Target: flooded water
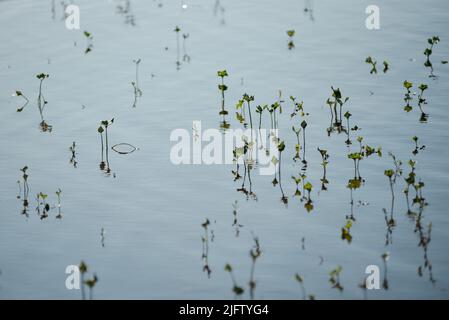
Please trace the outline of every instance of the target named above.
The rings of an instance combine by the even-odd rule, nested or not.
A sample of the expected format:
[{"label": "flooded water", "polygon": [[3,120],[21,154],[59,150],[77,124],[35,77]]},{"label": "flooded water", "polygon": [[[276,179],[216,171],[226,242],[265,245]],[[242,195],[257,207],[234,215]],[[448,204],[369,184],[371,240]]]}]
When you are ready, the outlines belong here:
[{"label": "flooded water", "polygon": [[[367,30],[365,9],[372,1],[279,1],[195,0],[73,1],[80,9],[81,30],[70,30],[65,27],[63,5],[60,1],[2,0],[0,8],[0,298],[48,298],[81,299],[80,291],[66,289],[66,266],[87,262],[89,277],[95,272],[98,276],[93,298],[184,299],[234,299],[233,283],[224,266],[229,263],[238,286],[244,288],[243,298],[250,298],[251,249],[257,253],[253,236],[258,238],[261,254],[256,260],[254,297],[258,299],[303,299],[301,284],[294,276],[300,274],[307,294],[319,299],[364,299],[363,282],[367,265],[379,266],[381,289],[367,291],[367,299],[449,298],[449,227],[448,112],[449,65],[441,62],[449,59],[448,1],[376,1],[380,9],[380,30]],[[257,201],[238,191],[243,179],[234,182],[234,165],[174,165],[170,159],[170,133],[180,127],[191,132],[193,121],[201,121],[202,130],[218,128],[221,120],[218,70],[227,69],[226,108],[231,129],[243,127],[235,118],[235,105],[245,92],[255,97],[251,107],[276,103],[281,89],[283,113],[278,115],[280,138],[286,143],[282,156],[282,186],[289,205],[282,204],[280,187],[271,183],[274,177],[252,172],[252,190],[257,196]],[[326,133],[332,118],[326,100],[332,95],[331,86],[349,97],[342,110],[351,112],[350,127],[357,125],[361,130],[351,132],[352,145],[345,145],[346,133]],[[303,102],[307,113],[306,146],[307,170],[303,171],[301,162],[294,162],[296,137],[290,126],[299,127],[303,116],[290,117],[294,107],[289,95]],[[382,149],[382,158],[374,154],[360,162],[359,172],[365,182],[358,189],[347,189],[348,181],[354,178],[354,164],[347,154],[359,151],[357,136],[363,136],[362,144]],[[424,182],[421,196],[408,212],[404,190],[409,171],[408,159],[416,160],[416,181]],[[312,185],[313,211],[306,211],[307,198],[293,197],[296,189],[292,177],[302,173]],[[391,190],[385,170],[395,168],[389,151],[402,161],[402,173],[394,185],[395,201],[391,217]],[[115,120],[108,127],[108,165],[103,155],[98,128],[101,120]],[[327,190],[320,190],[323,171],[318,148],[328,150]],[[440,36],[430,57],[435,77],[431,77],[424,53],[431,36]],[[424,94],[427,123],[420,122],[418,85],[428,84]],[[413,111],[404,112],[405,80],[413,83],[410,94]],[[27,166],[28,204],[24,215],[24,187],[21,169]],[[50,75],[42,81],[41,116],[38,105],[40,80],[35,76],[42,73]],[[371,66],[364,61],[369,55],[377,61],[377,74],[370,74]],[[287,30],[295,30],[294,47],[289,51]],[[264,111],[262,127],[270,129],[269,112]],[[24,96],[11,96],[19,89],[29,102],[20,113],[16,111],[26,103]],[[413,135],[418,137],[418,154],[414,154]],[[387,60],[390,68],[384,73],[382,61]],[[258,114],[253,111],[253,120],[258,126]],[[410,204],[416,195],[411,185]],[[341,273],[329,274],[341,265]],[[56,194],[60,188],[60,211]]]}]

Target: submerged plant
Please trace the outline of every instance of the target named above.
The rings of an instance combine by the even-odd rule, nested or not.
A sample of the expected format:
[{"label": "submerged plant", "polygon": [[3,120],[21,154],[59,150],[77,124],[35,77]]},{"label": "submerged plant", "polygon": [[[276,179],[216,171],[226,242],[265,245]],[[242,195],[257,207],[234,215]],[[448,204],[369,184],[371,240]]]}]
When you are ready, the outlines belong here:
[{"label": "submerged plant", "polygon": [[287,45],[289,50],[291,50],[296,47],[295,46],[293,39],[293,38],[295,34],[295,30],[291,29],[293,30],[287,30],[286,32],[289,38],[288,43]]},{"label": "submerged plant", "polygon": [[430,60],[430,56],[432,55],[434,45],[438,44],[440,40],[438,36],[433,36],[432,38],[428,38],[427,42],[431,46],[426,48],[424,51],[424,55],[426,56],[426,62],[425,60],[424,65],[426,68],[430,68],[430,73],[429,77],[433,78],[437,77],[433,74],[433,66]]}]

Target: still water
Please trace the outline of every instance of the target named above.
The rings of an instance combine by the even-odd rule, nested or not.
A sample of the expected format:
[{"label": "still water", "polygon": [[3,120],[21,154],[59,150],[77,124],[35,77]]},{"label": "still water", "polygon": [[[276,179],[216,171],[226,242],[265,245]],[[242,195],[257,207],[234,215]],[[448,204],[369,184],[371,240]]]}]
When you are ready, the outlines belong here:
[{"label": "still water", "polygon": [[[229,262],[238,285],[245,290],[242,298],[249,298],[250,252],[257,236],[261,251],[255,267],[255,299],[302,299],[302,290],[294,274],[301,274],[306,292],[318,299],[364,299],[364,291],[359,287],[368,265],[379,265],[382,285],[385,276],[389,287],[367,292],[368,299],[449,298],[449,229],[448,110],[449,66],[440,62],[449,59],[449,5],[446,0],[418,1],[376,1],[380,9],[380,30],[367,30],[365,9],[373,1],[279,1],[195,0],[73,1],[81,10],[81,30],[67,30],[64,20],[64,5],[60,1],[2,0],[0,10],[0,298],[48,298],[81,299],[80,291],[65,289],[66,267],[84,262],[100,278],[94,289],[94,298],[211,299],[234,299],[233,284],[224,266]],[[245,92],[255,96],[252,106],[275,103],[281,89],[283,114],[279,115],[279,134],[286,147],[282,155],[282,186],[289,205],[282,204],[279,185],[272,186],[273,177],[252,172],[252,189],[257,195],[257,202],[237,191],[242,181],[233,182],[233,165],[174,165],[170,160],[170,133],[177,128],[192,129],[192,121],[201,121],[203,129],[219,127],[220,98],[217,71],[227,69],[226,107],[231,128],[242,127],[234,118],[235,105]],[[351,133],[353,144],[347,147],[345,133],[326,134],[331,118],[326,101],[331,95],[331,85],[350,97],[342,112],[351,111],[351,125],[361,129]],[[351,190],[346,187],[355,169],[347,154],[358,150],[357,136],[364,136],[363,144],[382,148],[382,157],[373,155],[359,164],[364,186],[353,191],[351,242],[341,237],[351,212]],[[303,102],[307,116],[307,171],[301,171],[302,164],[293,161],[296,137],[290,126],[299,126],[300,118],[290,120],[293,105],[290,94]],[[404,191],[409,159],[416,160],[416,177],[424,181],[423,195],[427,204],[419,217],[408,214]],[[296,187],[291,177],[303,172],[312,186],[313,209],[308,213],[299,197],[293,197]],[[102,151],[98,129],[100,121],[115,119],[108,132],[110,174],[100,170]],[[385,169],[395,169],[389,151],[402,161],[403,173],[394,186],[395,200],[391,227],[391,192]],[[46,102],[43,115],[52,132],[42,132],[38,102],[40,73],[49,74],[41,87]],[[425,112],[429,114],[428,123],[419,123],[418,85],[427,83]],[[431,56],[435,77],[430,77],[423,53],[431,36],[440,36]],[[28,166],[29,210],[23,215],[23,189],[21,168]],[[322,166],[318,148],[328,150],[327,190],[321,190]],[[49,215],[42,220],[36,209],[38,193],[48,194]],[[404,112],[405,79],[413,83],[411,91],[413,111]],[[130,154],[118,154],[109,147],[123,142],[138,148]],[[329,273],[340,265],[339,282],[344,290],[333,289]],[[371,74],[365,59],[370,56],[377,60],[378,74]],[[18,89],[30,100],[22,112],[16,112],[26,100],[12,95]],[[286,30],[295,30],[294,47],[289,51]],[[202,240],[206,218],[211,222],[207,227],[207,251]],[[424,148],[414,155],[413,135]],[[270,127],[268,112],[263,113],[263,127]],[[55,191],[61,190],[60,217]],[[383,73],[383,60],[389,61],[389,71]],[[136,63],[138,59],[138,83],[136,87]],[[74,160],[70,148],[75,141]],[[389,254],[385,265],[381,255]],[[210,273],[203,269],[207,261]],[[412,211],[419,213],[419,204]]]}]

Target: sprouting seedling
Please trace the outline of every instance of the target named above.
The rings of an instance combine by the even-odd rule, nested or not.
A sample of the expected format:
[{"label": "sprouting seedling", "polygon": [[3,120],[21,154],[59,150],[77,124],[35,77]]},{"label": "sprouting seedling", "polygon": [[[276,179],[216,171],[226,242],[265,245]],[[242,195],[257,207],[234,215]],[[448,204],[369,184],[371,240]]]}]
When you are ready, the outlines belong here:
[{"label": "sprouting seedling", "polygon": [[132,106],[134,109],[137,105],[137,100],[142,96],[142,92],[139,85],[139,68],[141,61],[140,57],[139,59],[133,60],[133,62],[135,65],[135,81],[132,81],[131,83],[133,87],[134,93],[134,101]]},{"label": "sprouting seedling", "polygon": [[88,31],[84,31],[84,33],[83,33],[86,39],[86,45],[85,54],[87,54],[92,51],[93,47],[93,42],[92,44],[93,39],[93,35],[89,32]]},{"label": "sprouting seedling", "polygon": [[412,142],[413,141],[415,145],[415,149],[412,152],[412,154],[416,156],[419,152],[420,151],[425,149],[426,147],[427,146],[423,145],[420,146],[418,142],[419,140],[420,139],[416,136],[413,136],[412,138]]},{"label": "sprouting seedling", "polygon": [[287,30],[286,32],[289,38],[288,43],[287,45],[289,50],[291,50],[296,47],[295,46],[293,39],[293,38],[295,34],[295,30],[291,29],[293,30]]},{"label": "sprouting seedling", "polygon": [[93,298],[93,290],[95,286],[98,281],[98,278],[96,274],[94,273],[92,277],[93,278],[87,279],[84,282],[88,288],[89,290],[89,299],[92,300]]},{"label": "sprouting seedling", "polygon": [[250,279],[248,285],[249,285],[250,297],[252,299],[254,299],[254,295],[256,287],[256,282],[254,277],[256,261],[261,256],[262,252],[260,248],[260,246],[259,239],[255,236],[253,234],[253,239],[255,243],[254,247],[250,250],[251,264]]},{"label": "sprouting seedling", "polygon": [[14,96],[18,97],[22,97],[25,101],[25,102],[22,106],[17,108],[17,112],[22,112],[24,108],[28,105],[29,101],[29,99],[24,95],[22,91],[18,90],[17,89],[13,95]]},{"label": "sprouting seedling", "polygon": [[286,205],[288,202],[288,197],[285,196],[282,186],[281,174],[282,160],[282,153],[285,149],[285,145],[284,141],[280,141],[277,148],[278,148],[279,156],[279,166],[278,173],[279,181],[279,185],[281,192],[281,201]]},{"label": "sprouting seedling", "polygon": [[301,180],[301,176],[297,177],[296,177],[292,175],[292,177],[291,177],[295,183],[296,187],[295,192],[293,196],[301,197],[301,195],[302,195],[300,190],[299,189],[299,183],[300,185],[302,178]]},{"label": "sprouting seedling", "polygon": [[179,70],[181,65],[180,58],[180,47],[179,38],[179,34],[181,30],[177,25],[174,30],[174,31],[176,34],[177,52],[177,57],[176,64],[177,70]]},{"label": "sprouting seedling", "polygon": [[204,263],[203,270],[203,271],[207,273],[208,278],[210,278],[211,271],[208,260],[209,246],[209,232],[208,228],[210,224],[210,223],[209,219],[205,219],[207,220],[203,223],[201,225],[204,230],[204,236],[201,237],[203,246],[202,258]]},{"label": "sprouting seedling", "polygon": [[433,36],[432,38],[428,38],[427,42],[431,46],[426,48],[424,51],[424,55],[426,56],[426,61],[424,62],[424,66],[430,68],[430,73],[429,77],[433,78],[437,77],[433,74],[433,66],[430,60],[430,56],[432,55],[434,45],[438,44],[440,40],[438,36]]},{"label": "sprouting seedling", "polygon": [[241,296],[244,292],[244,289],[237,284],[235,277],[233,273],[233,269],[231,265],[230,264],[226,264],[225,267],[225,271],[229,273],[232,281],[233,286],[232,290],[235,295],[235,297]]},{"label": "sprouting seedling", "polygon": [[293,125],[292,127],[292,131],[295,133],[296,137],[295,152],[295,156],[293,157],[293,161],[297,161],[301,159],[300,154],[301,149],[300,136],[301,128],[295,128]]},{"label": "sprouting seedling", "polygon": [[376,61],[370,56],[368,56],[365,60],[366,63],[370,65],[371,65],[370,75],[371,74],[377,74],[377,70],[376,65],[377,65],[377,61]]},{"label": "sprouting seedling", "polygon": [[312,184],[309,182],[308,182],[304,184],[304,190],[307,191],[307,197],[306,201],[304,205],[304,208],[308,211],[306,212],[311,212],[313,209],[314,208],[312,199],[311,198],[311,192],[313,188]]},{"label": "sprouting seedling", "polygon": [[326,177],[327,170],[327,166],[329,162],[328,159],[329,159],[329,155],[327,151],[323,149],[317,148],[322,158],[322,162],[321,164],[323,168],[323,177],[321,178],[322,186],[321,190],[327,190],[326,184],[330,183],[329,182]]},{"label": "sprouting seedling", "polygon": [[183,61],[186,62],[190,63],[191,58],[190,55],[187,54],[186,46],[186,42],[189,37],[189,33],[184,33],[182,34],[183,40]]},{"label": "sprouting seedling", "polygon": [[388,269],[387,268],[387,261],[388,261],[390,256],[389,252],[386,252],[381,255],[381,257],[383,262],[384,268],[384,277],[382,285],[383,289],[388,290],[389,286],[388,284],[387,273]]},{"label": "sprouting seedling", "polygon": [[301,102],[296,101],[296,98],[292,96],[290,96],[290,98],[292,101],[294,105],[294,109],[290,116],[292,118],[299,114],[302,118],[303,117],[309,114],[307,113],[305,113],[303,105],[304,104],[302,100]]},{"label": "sprouting seedling", "polygon": [[19,170],[22,172],[22,186],[21,188],[21,184],[20,180],[17,182],[19,186],[19,194],[17,197],[19,200],[21,197],[22,190],[23,188],[23,205],[22,214],[28,217],[28,213],[27,215],[29,203],[28,201],[29,193],[28,177],[29,177],[28,172],[27,174],[28,166],[26,166]]},{"label": "sprouting seedling", "polygon": [[347,140],[344,142],[348,145],[352,144],[350,137],[350,130],[351,132],[350,123],[350,117],[353,115],[348,111],[346,111],[344,115],[347,121]]},{"label": "sprouting seedling", "polygon": [[77,168],[76,153],[76,144],[74,141],[70,147],[69,146],[69,150],[71,153],[70,164],[71,164],[75,167],[73,168]]},{"label": "sprouting seedling", "polygon": [[420,84],[419,88],[420,92],[418,96],[418,106],[421,112],[420,122],[424,123],[427,122],[428,116],[428,114],[424,113],[423,109],[422,108],[423,105],[427,104],[427,102],[425,98],[423,97],[424,91],[428,89],[428,86],[425,84]]},{"label": "sprouting seedling", "polygon": [[246,129],[247,124],[246,122],[245,115],[244,100],[242,99],[240,99],[237,103],[235,107],[236,109],[236,120],[240,122],[239,123],[243,124]]},{"label": "sprouting seedling", "polygon": [[[336,127],[338,134],[345,129],[342,126],[342,110],[343,106],[349,99],[349,97],[343,98],[342,94],[339,88],[335,89],[331,86],[332,92],[332,97],[327,99],[326,104],[329,106],[331,114],[331,126],[327,130],[329,135]],[[339,108],[339,113],[338,111]]]},{"label": "sprouting seedling", "polygon": [[385,218],[385,221],[387,228],[386,238],[385,245],[390,245],[388,244],[392,243],[392,238],[393,230],[396,226],[396,222],[394,218],[394,206],[395,196],[394,192],[395,170],[391,169],[389,169],[384,171],[384,174],[389,180],[390,189],[391,193],[391,204],[390,215],[388,218],[387,210],[384,208],[383,210]]},{"label": "sprouting seedling", "polygon": [[244,227],[243,226],[242,224],[239,224],[237,215],[238,209],[238,201],[236,201],[232,204],[233,210],[233,221],[232,225],[235,229],[235,236],[238,237],[240,233],[240,228]]},{"label": "sprouting seedling", "polygon": [[383,67],[384,65],[383,72],[384,73],[386,73],[389,69],[389,65],[388,61],[384,60],[386,61],[383,61]]},{"label": "sprouting seedling", "polygon": [[[247,107],[249,115],[250,122],[251,134],[252,134],[253,129],[252,114],[251,109],[250,102],[254,101],[254,96],[251,96],[245,93],[243,96],[243,100],[247,103]],[[252,137],[251,140],[253,140]]]},{"label": "sprouting seedling", "polygon": [[57,197],[57,205],[56,205],[58,209],[58,213],[56,217],[56,219],[60,219],[62,218],[61,207],[61,198],[62,190],[59,188],[55,193]]},{"label": "sprouting seedling", "polygon": [[407,91],[404,96],[404,100],[406,103],[406,107],[405,105],[404,109],[406,112],[410,112],[413,108],[410,104],[410,103],[413,99],[411,91],[412,86],[413,88],[413,83],[406,80],[403,82],[403,86]]},{"label": "sprouting seedling", "polygon": [[255,112],[259,114],[259,122],[258,129],[260,141],[260,148],[261,150],[265,147],[263,147],[263,142],[261,129],[262,117],[263,112],[268,106],[266,105],[262,106],[258,105],[256,108]]},{"label": "sprouting seedling", "polygon": [[[100,135],[101,139],[101,144],[102,156],[100,165],[100,169],[108,174],[112,171],[111,170],[109,164],[109,157],[108,159],[109,153],[108,132],[108,127],[114,123],[114,118],[110,119],[112,120],[105,120],[101,121],[100,125],[97,130]],[[103,132],[105,135],[105,139],[103,139]],[[106,158],[106,162],[104,161]]]},{"label": "sprouting seedling", "polygon": [[307,124],[306,120],[304,120],[301,122],[301,126],[303,133],[303,158],[302,162],[304,165],[305,168],[307,166],[306,153],[306,128],[308,124]]},{"label": "sprouting seedling", "polygon": [[217,76],[221,78],[221,84],[218,85],[218,88],[221,93],[221,109],[219,113],[219,115],[222,115],[223,117],[223,121],[225,121],[225,115],[229,114],[227,113],[229,112],[225,110],[225,92],[228,88],[224,83],[224,77],[227,77],[228,75],[227,71],[225,70],[221,70],[217,71]]},{"label": "sprouting seedling", "polygon": [[338,266],[330,272],[329,275],[330,276],[329,281],[332,285],[332,288],[335,288],[341,292],[345,289],[344,288],[341,284],[340,281],[340,275],[342,271],[342,267],[340,266]]},{"label": "sprouting seedling", "polygon": [[341,232],[341,238],[342,240],[346,240],[349,243],[351,243],[353,238],[350,232],[351,228],[353,224],[353,219],[347,219],[346,224],[342,227]]},{"label": "sprouting seedling", "polygon": [[48,102],[46,101],[42,92],[42,88],[43,82],[46,78],[50,78],[48,74],[47,74],[42,73],[35,76],[40,80],[38,98],[37,102],[39,111],[41,117],[41,121],[40,126],[42,131],[45,132],[51,132],[52,128],[52,126],[48,125],[45,121],[43,115],[44,109]]},{"label": "sprouting seedling", "polygon": [[37,194],[36,198],[38,205],[36,208],[36,210],[40,216],[41,220],[42,220],[48,217],[48,213],[50,210],[50,206],[47,202],[46,200],[48,196],[48,195],[42,192],[41,192]]}]

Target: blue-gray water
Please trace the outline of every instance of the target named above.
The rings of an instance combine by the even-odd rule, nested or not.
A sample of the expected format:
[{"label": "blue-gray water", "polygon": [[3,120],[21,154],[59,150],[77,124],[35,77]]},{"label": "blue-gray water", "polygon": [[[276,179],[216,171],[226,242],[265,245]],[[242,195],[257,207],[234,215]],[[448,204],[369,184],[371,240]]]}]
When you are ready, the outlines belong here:
[{"label": "blue-gray water", "polygon": [[[307,292],[319,299],[364,298],[359,286],[367,265],[378,265],[384,277],[382,254],[389,251],[390,258],[387,263],[389,290],[369,290],[367,298],[448,298],[449,280],[449,216],[448,126],[449,68],[440,61],[449,59],[448,1],[379,1],[381,29],[373,32],[365,28],[365,9],[372,1],[309,1],[313,6],[313,20],[304,10],[304,1],[220,1],[225,10],[214,13],[215,0],[166,1],[130,0],[135,26],[115,8],[127,1],[73,1],[81,8],[81,29],[75,32],[65,28],[61,3],[56,1],[54,18],[50,1],[17,0],[0,2],[0,298],[51,298],[80,299],[80,292],[65,288],[65,267],[84,260],[99,279],[94,291],[95,298],[154,298],[233,299],[231,279],[223,267],[230,262],[239,285],[245,288],[244,298],[249,298],[248,285],[251,263],[249,252],[253,245],[252,232],[259,238],[262,254],[256,264],[256,299],[302,299],[301,288],[293,275],[301,273]],[[254,104],[272,104],[281,89],[285,102],[279,132],[286,145],[282,166],[283,186],[289,201],[287,209],[280,201],[280,189],[271,185],[272,177],[253,174],[253,187],[259,201],[248,200],[235,190],[241,185],[233,182],[231,165],[174,166],[170,161],[170,132],[176,128],[191,129],[193,120],[201,120],[203,128],[216,128],[220,120],[217,70],[228,70],[226,100],[233,128],[239,126],[233,117],[235,104],[244,92],[255,95]],[[354,171],[343,134],[327,136],[330,114],[325,102],[331,93],[330,86],[339,87],[350,99],[343,109],[352,112],[351,124],[363,128],[352,137],[363,135],[365,143],[383,149],[383,157],[372,156],[359,164],[366,185],[354,192],[354,222],[351,229],[352,243],[341,240],[341,230],[350,211],[350,193],[346,186]],[[435,281],[432,285],[427,268],[420,278],[417,268],[425,263],[414,221],[407,217],[403,177],[398,178],[395,189],[393,244],[385,245],[386,225],[382,208],[390,209],[390,189],[383,170],[394,167],[388,150],[403,161],[404,177],[408,172],[408,159],[417,159],[417,177],[425,181],[424,195],[428,203],[421,220],[425,233],[432,222],[431,240],[427,252]],[[300,165],[292,161],[296,136],[291,130],[289,94],[303,100],[305,109],[310,113],[307,130],[307,180],[313,184],[314,211],[307,213],[302,202],[292,197],[295,189],[291,176],[300,172]],[[125,142],[140,148],[127,156],[110,151],[109,160],[113,175],[107,177],[100,171],[101,151],[98,122],[115,117],[109,132],[110,145]],[[429,123],[420,123],[415,95],[413,112],[404,112],[404,79],[414,83],[413,93],[421,82],[427,84],[425,111],[429,113]],[[41,220],[35,211],[37,192],[48,193],[51,206],[55,206],[58,187],[62,190],[62,219],[56,219],[57,209],[53,208],[47,219]],[[35,75],[42,72],[50,74],[42,89],[48,102],[43,116],[54,127],[51,133],[40,132],[37,99],[39,81]],[[30,193],[29,218],[21,214],[22,200],[16,198],[23,166],[28,166]],[[208,217],[213,235],[209,243],[210,280],[202,269],[202,224]],[[176,25],[189,35],[185,46],[191,63],[183,62],[176,71],[176,35],[173,31]],[[429,68],[424,68],[426,39],[434,35],[441,37],[431,57],[437,79],[429,78]],[[330,155],[328,169],[328,191],[320,191],[321,159],[316,147],[327,149]],[[140,87],[143,94],[133,109],[134,59],[140,58]],[[329,272],[340,264],[343,269],[341,275],[342,293],[330,287]],[[23,100],[11,95],[19,88],[31,101],[21,114],[15,111]],[[232,204],[238,200],[239,238],[234,235]],[[365,58],[372,55],[378,62],[378,75],[370,75]],[[294,50],[287,50],[288,29],[296,29]],[[93,34],[93,50],[86,55],[85,29]],[[427,147],[414,157],[412,135]],[[71,142],[76,141],[76,169],[69,163]],[[388,60],[391,68],[384,75],[381,61]],[[101,229],[106,230],[102,247]],[[265,113],[265,127],[270,125]]]}]

